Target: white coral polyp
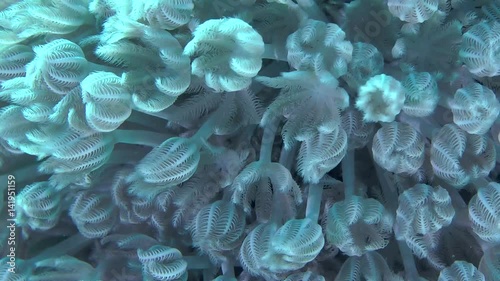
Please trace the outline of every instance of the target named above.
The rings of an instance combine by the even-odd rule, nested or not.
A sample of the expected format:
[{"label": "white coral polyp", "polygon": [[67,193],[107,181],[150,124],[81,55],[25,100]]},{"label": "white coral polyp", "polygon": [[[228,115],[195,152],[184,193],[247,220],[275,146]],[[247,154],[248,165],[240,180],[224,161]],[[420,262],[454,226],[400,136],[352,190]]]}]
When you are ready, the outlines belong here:
[{"label": "white coral polyp", "polygon": [[250,25],[239,19],[231,18],[209,20],[199,25],[193,33],[194,38],[187,44],[184,50],[184,54],[194,57],[191,67],[192,73],[199,77],[204,77],[207,86],[218,92],[226,91],[230,92],[244,89],[250,85],[252,78],[256,76],[262,65],[262,56],[264,52],[264,43],[261,35],[254,30]]},{"label": "white coral polyp", "polygon": [[500,113],[500,103],[497,99],[494,92],[490,89],[478,83],[472,83],[463,88],[458,89],[449,104],[451,110],[452,110],[454,123],[469,134],[476,134],[481,135],[486,133],[493,125]]},{"label": "white coral polyp", "polygon": [[85,105],[85,115],[88,125],[93,129],[99,132],[110,132],[116,130],[130,116],[132,109],[131,95],[123,84],[122,79],[113,73],[107,72],[94,72],[86,77],[81,83],[82,94],[82,100]]},{"label": "white coral polyp", "polygon": [[345,33],[338,25],[331,23],[327,24],[323,22],[314,20],[308,20],[300,29],[290,35],[287,39],[286,45],[288,52],[287,59],[290,65],[296,69],[307,71],[311,70],[316,72],[321,71],[328,71],[336,78],[346,74],[348,70],[348,64],[352,58],[353,47],[351,42],[345,40]]},{"label": "white coral polyp", "polygon": [[477,194],[473,196],[469,203],[469,216],[472,226],[473,231],[482,239],[491,243],[500,244],[500,204],[497,203],[500,202],[500,183],[491,182],[486,186],[479,188]]},{"label": "white coral polyp", "polygon": [[459,53],[460,58],[471,73],[480,77],[492,77],[500,75],[500,33],[497,31],[500,30],[500,22],[496,21],[483,21],[477,24],[476,24],[463,34],[461,47]]},{"label": "white coral polyp", "polygon": [[454,124],[446,124],[432,138],[432,144],[430,152],[430,159],[434,174],[456,188],[461,188],[468,184],[472,180],[487,176],[494,168],[496,164],[496,150],[493,141],[485,135],[477,135],[469,134]]},{"label": "white coral polyp", "polygon": [[424,141],[421,135],[412,127],[406,123],[392,122],[385,124],[378,130],[373,139],[372,151],[375,162],[383,168],[394,173],[405,173],[412,174],[417,172],[424,162]]},{"label": "white coral polyp", "polygon": [[148,21],[152,26],[158,27],[163,29],[172,30],[184,25],[188,23],[191,18],[191,15],[193,11],[194,5],[192,0],[179,0],[175,1],[169,0],[157,0],[155,1],[145,1],[144,10],[144,14]]},{"label": "white coral polyp", "polygon": [[386,210],[384,206],[377,200],[370,198],[364,198],[357,196],[352,196],[336,203],[329,209],[325,230],[327,239],[329,243],[337,247],[348,256],[362,256],[368,252],[378,250],[386,247],[392,234],[392,230],[394,219],[390,211]]},{"label": "white coral polyp", "polygon": [[455,211],[452,205],[449,193],[443,188],[439,186],[434,187],[424,184],[417,184],[402,193],[398,198],[399,205],[396,214],[396,219],[394,228],[396,239],[401,240],[407,240],[416,235],[425,235],[437,232],[442,228],[450,225],[455,215]]},{"label": "white coral polyp", "polygon": [[437,0],[388,0],[388,6],[389,10],[394,16],[399,18],[400,20],[412,23],[421,23],[429,19],[438,9],[439,1]]},{"label": "white coral polyp", "polygon": [[372,77],[362,86],[360,87],[356,103],[357,108],[364,113],[364,122],[392,122],[400,112],[404,104],[405,98],[405,89],[399,81],[392,77],[384,74],[380,74]]},{"label": "white coral polyp", "polygon": [[412,72],[401,82],[406,91],[406,94],[404,106],[402,111],[411,116],[422,117],[431,115],[437,107],[439,100],[439,93],[436,79],[429,72]]}]

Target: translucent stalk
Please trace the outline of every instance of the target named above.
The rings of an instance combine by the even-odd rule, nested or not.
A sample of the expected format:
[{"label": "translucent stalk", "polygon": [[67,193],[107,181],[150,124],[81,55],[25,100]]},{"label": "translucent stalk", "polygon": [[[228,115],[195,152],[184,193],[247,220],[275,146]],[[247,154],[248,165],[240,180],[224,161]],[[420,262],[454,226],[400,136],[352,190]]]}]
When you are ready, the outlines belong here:
[{"label": "translucent stalk", "polygon": [[345,192],[345,199],[347,199],[355,195],[355,177],[354,160],[355,162],[354,155],[354,150],[348,150],[341,163],[343,180]]}]

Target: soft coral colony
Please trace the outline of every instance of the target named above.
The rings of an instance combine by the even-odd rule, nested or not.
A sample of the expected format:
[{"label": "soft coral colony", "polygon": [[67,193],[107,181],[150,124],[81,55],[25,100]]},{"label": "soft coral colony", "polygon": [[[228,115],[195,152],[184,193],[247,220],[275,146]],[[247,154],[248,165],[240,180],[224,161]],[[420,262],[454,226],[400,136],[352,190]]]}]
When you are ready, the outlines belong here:
[{"label": "soft coral colony", "polygon": [[[500,88],[500,0],[213,0],[25,0],[0,3],[0,167],[2,210],[14,199],[17,239],[14,251],[3,241],[0,280],[311,280],[443,280],[500,280],[500,156],[500,104],[497,96]],[[10,174],[15,176],[17,195],[9,198],[5,187]],[[2,211],[1,241],[8,240],[7,213]]]}]

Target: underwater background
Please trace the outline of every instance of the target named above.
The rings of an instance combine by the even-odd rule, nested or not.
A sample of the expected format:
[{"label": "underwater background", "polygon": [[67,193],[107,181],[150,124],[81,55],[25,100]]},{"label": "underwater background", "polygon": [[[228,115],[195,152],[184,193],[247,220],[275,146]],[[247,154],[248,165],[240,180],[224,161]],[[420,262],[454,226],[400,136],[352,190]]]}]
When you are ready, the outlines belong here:
[{"label": "underwater background", "polygon": [[500,0],[0,0],[0,281],[150,281],[157,280],[278,281],[421,281],[500,281],[500,101]]}]

